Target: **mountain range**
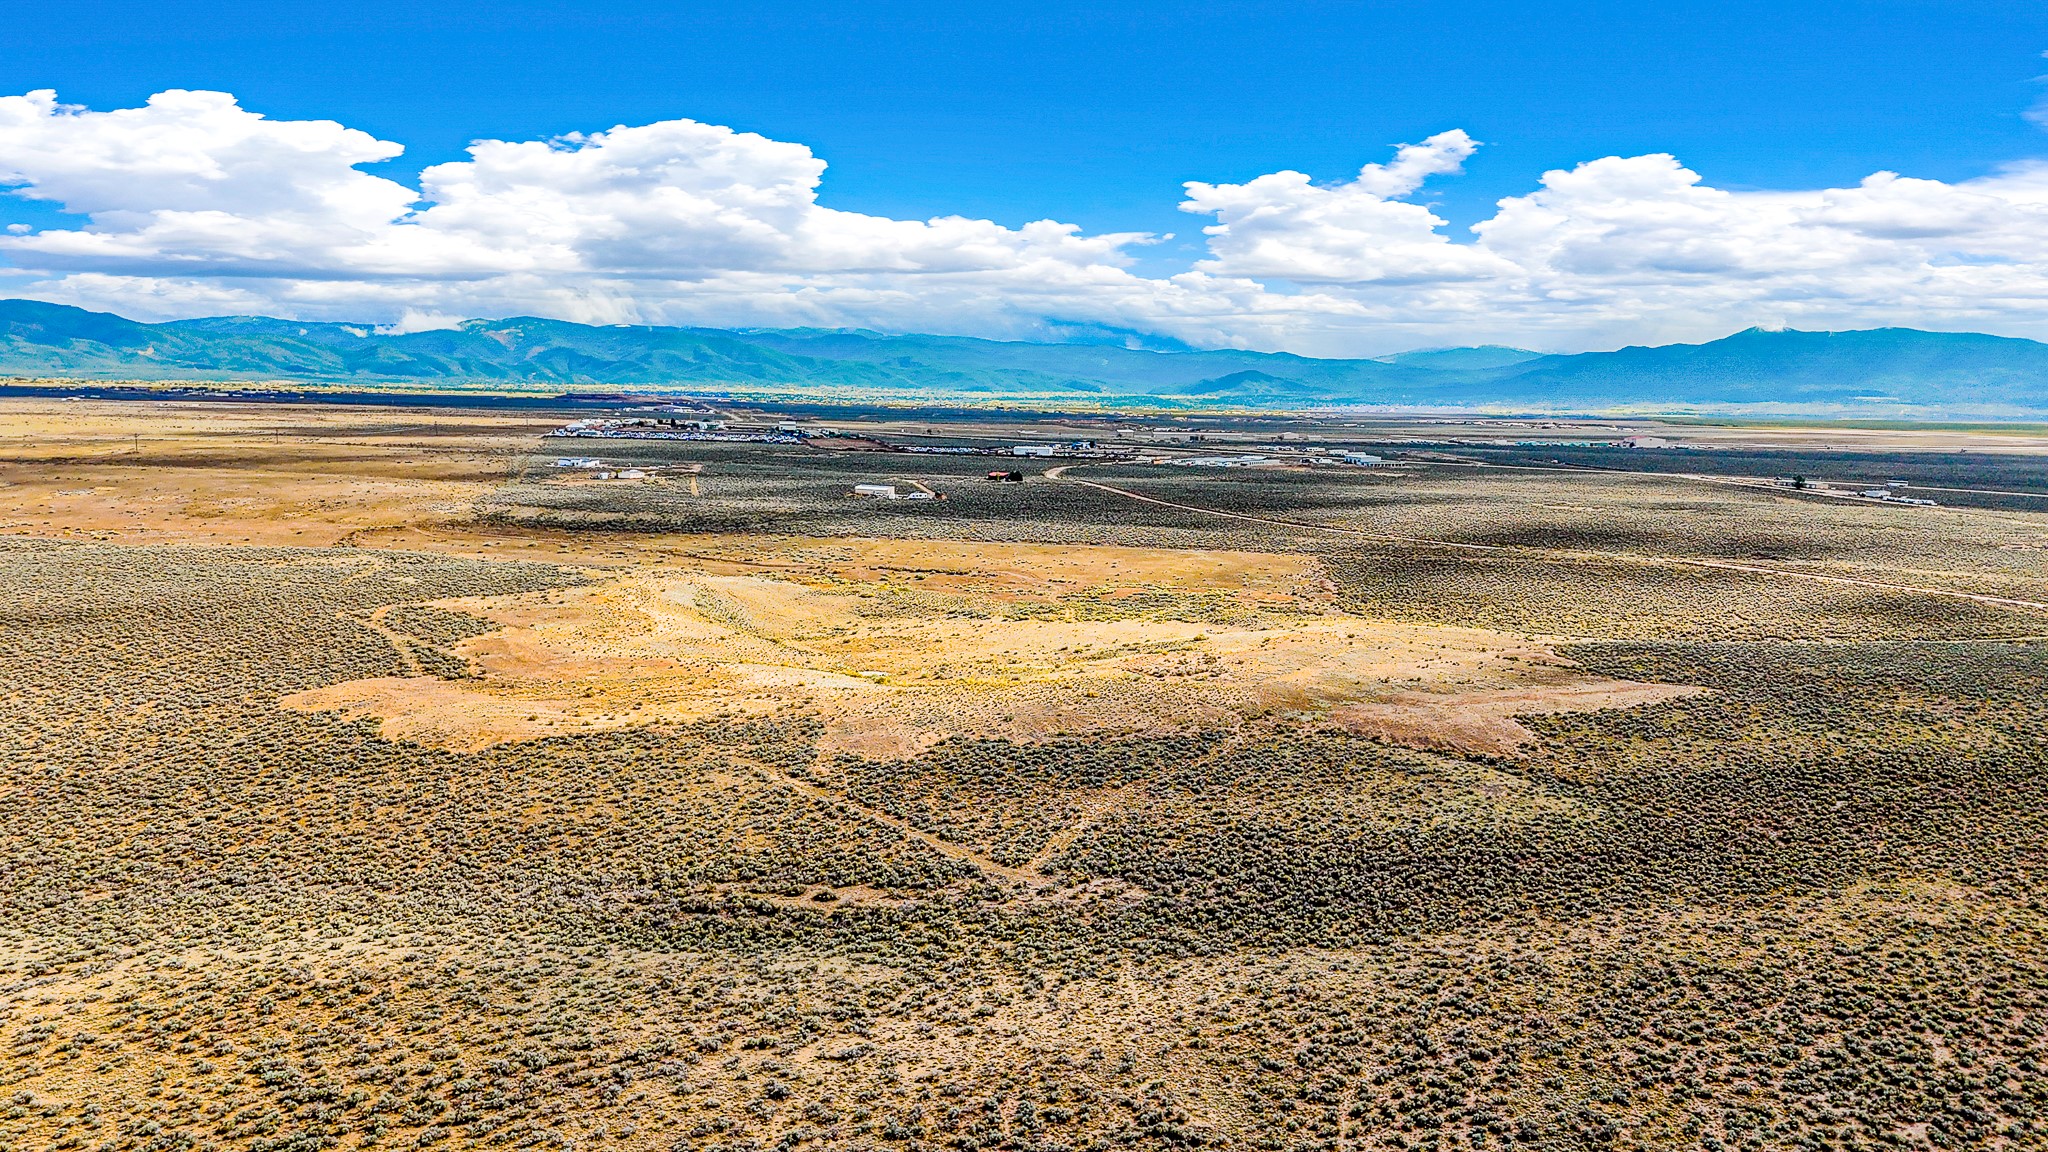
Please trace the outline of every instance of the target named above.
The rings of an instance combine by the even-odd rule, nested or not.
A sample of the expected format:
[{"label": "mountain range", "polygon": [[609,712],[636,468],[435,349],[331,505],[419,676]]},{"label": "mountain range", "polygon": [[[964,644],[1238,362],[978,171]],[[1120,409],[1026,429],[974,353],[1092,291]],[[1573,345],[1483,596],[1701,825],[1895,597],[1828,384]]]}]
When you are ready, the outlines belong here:
[{"label": "mountain range", "polygon": [[1283,353],[1197,349],[1156,337],[1076,326],[1063,342],[1024,342],[837,329],[731,329],[581,324],[537,318],[468,321],[453,329],[387,334],[371,326],[247,317],[220,317],[153,323],[38,301],[0,300],[0,377],[105,381],[269,382],[415,389],[571,390],[581,388],[788,397],[830,394],[881,399],[1270,408],[1360,405],[1509,408],[1549,411],[1621,408],[1667,410],[1751,408],[1910,416],[2037,417],[2048,413],[2048,344],[2023,339],[1896,328],[1843,332],[1748,330],[1714,341],[1559,356],[1496,346],[1418,351],[1375,359],[1319,359]]}]

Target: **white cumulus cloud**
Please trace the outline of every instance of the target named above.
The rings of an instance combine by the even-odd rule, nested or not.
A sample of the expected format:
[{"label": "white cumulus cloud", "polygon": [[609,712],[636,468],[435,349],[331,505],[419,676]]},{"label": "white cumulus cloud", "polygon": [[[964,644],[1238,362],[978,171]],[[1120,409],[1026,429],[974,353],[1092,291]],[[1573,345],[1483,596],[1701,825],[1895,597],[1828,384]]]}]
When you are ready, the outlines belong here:
[{"label": "white cumulus cloud", "polygon": [[1476,247],[1453,244],[1442,230],[1446,223],[1428,208],[1396,199],[1417,191],[1428,176],[1458,172],[1477,145],[1463,130],[1451,130],[1399,149],[1392,164],[1367,164],[1353,182],[1319,187],[1304,173],[1286,171],[1265,175],[1239,186],[1188,182],[1182,210],[1216,217],[1219,222],[1206,228],[1211,256],[1196,266],[1205,272],[1315,284],[1424,283],[1506,275],[1514,269]]},{"label": "white cumulus cloud", "polygon": [[161,269],[170,264],[194,274],[336,270],[332,254],[372,240],[408,209],[417,195],[399,183],[362,173],[356,166],[397,157],[403,148],[331,121],[273,121],[243,110],[225,93],[177,91],[158,93],[140,108],[98,112],[60,104],[49,90],[0,99],[0,184],[16,186],[16,195],[54,202],[91,220],[85,229],[53,229],[7,240],[8,250],[32,266],[54,269]]},{"label": "white cumulus cloud", "polygon": [[0,238],[0,291],[155,317],[245,312],[356,320],[412,331],[471,315],[539,314],[586,321],[755,325],[838,324],[1006,336],[1082,321],[1159,331],[1198,343],[1288,349],[1313,354],[1372,354],[1418,345],[1501,340],[1563,349],[1714,336],[1751,324],[1844,327],[1894,323],[2048,336],[2048,164],[2022,161],[1979,179],[1948,183],[1880,172],[1851,187],[1774,191],[1716,189],[1671,155],[1608,156],[1549,173],[1469,229],[1453,229],[1425,201],[1427,182],[1457,177],[1479,144],[1459,129],[1435,134],[1332,184],[1286,170],[1232,185],[1189,181],[1181,209],[1210,218],[1205,253],[1180,274],[1139,275],[1130,250],[1154,238],[1138,233],[1091,234],[1051,219],[1014,226],[956,215],[911,221],[837,210],[819,199],[826,164],[805,146],[682,119],[535,141],[477,141],[465,159],[426,168],[413,185],[362,171],[403,153],[400,145],[330,121],[271,120],[218,92],[163,91],[138,108],[89,111],[41,91],[0,99],[0,187],[79,216],[76,226],[8,226]]},{"label": "white cumulus cloud", "polygon": [[1877,173],[1854,187],[1797,191],[1731,191],[1713,188],[1669,155],[1605,158],[1544,175],[1538,191],[1501,201],[1496,215],[1473,226],[1480,247],[1510,262],[1519,272],[1500,303],[1529,315],[1590,323],[1617,331],[1645,323],[1699,335],[1757,322],[1836,328],[1887,323],[2041,331],[2048,316],[2048,170],[2021,166],[1991,177],[1954,184]]}]

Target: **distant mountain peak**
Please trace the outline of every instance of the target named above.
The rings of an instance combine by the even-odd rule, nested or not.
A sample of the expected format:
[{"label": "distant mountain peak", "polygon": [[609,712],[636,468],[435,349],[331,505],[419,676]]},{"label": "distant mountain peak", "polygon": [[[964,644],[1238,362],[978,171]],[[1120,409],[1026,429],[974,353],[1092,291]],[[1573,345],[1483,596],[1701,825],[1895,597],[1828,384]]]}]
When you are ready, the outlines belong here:
[{"label": "distant mountain peak", "polygon": [[1757,406],[1915,418],[1955,415],[2041,419],[2048,414],[2048,345],[2024,339],[1897,328],[1828,332],[1751,328],[1714,341],[1553,356],[1495,345],[1422,350],[1371,360],[1339,360],[1237,350],[1202,350],[1101,325],[1050,323],[1051,342],[889,334],[863,329],[740,329],[591,325],[534,317],[481,319],[401,334],[364,325],[231,316],[151,324],[41,301],[0,300],[0,375],[108,380],[311,381],[338,383],[701,391],[745,395],[841,395],[914,402],[940,397],[1056,403],[1082,396],[1104,403],[1302,407],[1323,405],[1494,406],[1557,411],[1620,407],[1678,409]]},{"label": "distant mountain peak", "polygon": [[1441,370],[1479,370],[1505,368],[1542,358],[1543,353],[1502,345],[1479,345],[1477,346],[1422,349],[1376,358],[1383,362],[1405,366]]}]

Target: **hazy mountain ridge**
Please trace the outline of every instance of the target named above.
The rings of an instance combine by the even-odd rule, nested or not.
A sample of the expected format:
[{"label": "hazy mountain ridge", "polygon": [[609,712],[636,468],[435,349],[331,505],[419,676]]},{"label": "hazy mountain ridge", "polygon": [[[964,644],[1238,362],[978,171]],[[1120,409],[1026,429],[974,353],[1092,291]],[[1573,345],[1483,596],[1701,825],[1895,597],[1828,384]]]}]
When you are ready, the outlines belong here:
[{"label": "hazy mountain ridge", "polygon": [[1748,330],[1717,341],[1547,356],[1500,346],[1422,351],[1375,359],[1318,359],[1283,353],[1143,347],[1079,329],[1077,343],[1032,343],[835,329],[726,329],[587,325],[537,318],[469,321],[455,329],[384,335],[370,325],[300,322],[261,317],[220,317],[147,324],[104,313],[32,301],[0,300],[0,375],[114,380],[298,381],[328,383],[666,388],[735,391],[843,389],[920,396],[1152,398],[1213,405],[1523,405],[1531,407],[1764,405],[1937,412],[2048,413],[2048,345],[2024,339],[1895,328],[1842,333]]}]

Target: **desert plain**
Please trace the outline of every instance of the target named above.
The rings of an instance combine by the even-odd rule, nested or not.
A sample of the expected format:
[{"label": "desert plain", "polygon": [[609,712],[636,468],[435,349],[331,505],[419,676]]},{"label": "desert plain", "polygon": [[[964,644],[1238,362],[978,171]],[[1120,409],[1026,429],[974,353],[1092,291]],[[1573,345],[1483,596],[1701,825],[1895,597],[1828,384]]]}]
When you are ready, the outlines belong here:
[{"label": "desert plain", "polygon": [[[1105,459],[1032,463],[1022,484],[988,479],[986,457],[852,451],[826,444],[558,440],[562,416],[484,409],[0,399],[0,804],[0,1142],[5,1152],[402,1147],[841,1148],[2022,1148],[2047,1146],[2048,460],[2026,434],[1871,429],[1822,445],[1811,430],[1706,429],[1686,452],[1592,459],[1538,449],[1397,445],[1379,468],[1203,469]],[[1897,471],[1944,498],[1930,507],[1771,486],[1776,471],[1880,484]],[[862,501],[851,486],[879,480],[944,499]],[[611,460],[606,479],[562,458]]]}]

